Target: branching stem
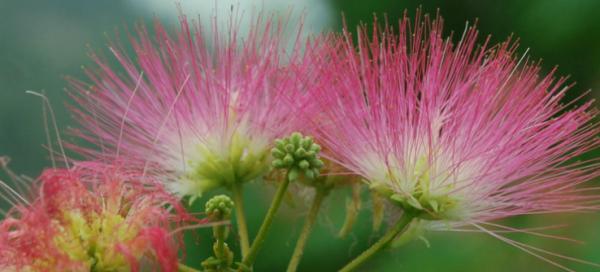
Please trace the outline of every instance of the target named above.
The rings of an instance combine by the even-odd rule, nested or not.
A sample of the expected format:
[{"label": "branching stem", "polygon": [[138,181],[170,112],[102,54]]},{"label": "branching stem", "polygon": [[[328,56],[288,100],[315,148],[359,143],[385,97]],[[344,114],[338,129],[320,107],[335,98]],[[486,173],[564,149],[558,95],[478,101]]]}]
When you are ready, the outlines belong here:
[{"label": "branching stem", "polygon": [[242,264],[247,267],[251,267],[264,243],[267,234],[272,224],[274,218],[279,208],[287,190],[290,181],[286,174],[286,177],[280,182],[279,186],[266,215],[260,228],[253,242],[247,255],[243,259]]}]

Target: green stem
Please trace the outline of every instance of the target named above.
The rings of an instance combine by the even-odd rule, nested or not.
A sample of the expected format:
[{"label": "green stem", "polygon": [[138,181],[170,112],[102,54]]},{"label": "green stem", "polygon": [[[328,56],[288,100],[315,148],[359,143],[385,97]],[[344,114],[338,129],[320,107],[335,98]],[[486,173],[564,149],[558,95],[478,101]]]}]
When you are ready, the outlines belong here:
[{"label": "green stem", "polygon": [[195,269],[191,267],[185,265],[181,263],[179,263],[178,266],[178,272],[200,272],[200,270]]},{"label": "green stem", "polygon": [[238,235],[240,240],[241,253],[243,258],[248,254],[249,248],[249,242],[248,229],[244,211],[242,189],[242,184],[236,183],[232,186],[233,202],[234,200],[236,218],[237,224]]},{"label": "green stem", "polygon": [[348,272],[353,271],[363,264],[366,261],[372,257],[381,250],[388,246],[391,241],[406,228],[407,225],[411,222],[414,217],[405,213],[402,218],[383,235],[378,241],[365,251],[341,269],[340,268],[339,272]]},{"label": "green stem", "polygon": [[255,260],[259,251],[264,243],[266,236],[272,224],[272,222],[276,214],[285,195],[288,186],[290,181],[286,174],[286,178],[280,183],[275,196],[271,204],[260,228],[257,234],[247,255],[243,259],[242,264],[248,267],[251,267]]},{"label": "green stem", "polygon": [[354,182],[351,187],[352,191],[352,196],[351,201],[346,203],[346,217],[343,225],[338,234],[340,238],[346,237],[351,231],[358,217],[358,214],[361,208],[362,203],[361,198],[361,192],[362,184]]},{"label": "green stem", "polygon": [[216,241],[215,256],[220,259],[223,260],[223,259],[226,255],[225,246],[226,233],[227,231],[226,226],[222,225],[218,225],[220,226],[214,226],[213,229],[214,237]]},{"label": "green stem", "polygon": [[287,269],[287,272],[294,272],[296,271],[302,257],[306,243],[311,232],[314,224],[317,218],[318,213],[321,205],[330,190],[325,189],[316,189],[316,194],[304,224],[302,230],[298,239]]}]

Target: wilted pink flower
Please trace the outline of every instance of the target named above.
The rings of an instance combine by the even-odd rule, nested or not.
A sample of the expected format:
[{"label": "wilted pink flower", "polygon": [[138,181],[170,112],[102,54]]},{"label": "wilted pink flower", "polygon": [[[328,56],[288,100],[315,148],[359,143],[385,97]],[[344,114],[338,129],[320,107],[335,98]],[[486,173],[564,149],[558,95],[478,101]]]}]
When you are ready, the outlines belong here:
[{"label": "wilted pink flower", "polygon": [[100,152],[87,149],[78,149],[93,158],[114,159],[127,159],[128,166],[142,168],[145,172],[162,175],[171,190],[181,195],[197,196],[214,187],[252,180],[264,174],[269,164],[268,154],[273,140],[300,128],[294,105],[303,106],[306,96],[295,72],[309,69],[301,52],[304,45],[298,40],[290,51],[282,32],[285,23],[271,19],[263,20],[260,14],[245,37],[237,32],[239,16],[233,14],[224,34],[215,22],[211,30],[196,24],[189,26],[186,17],[181,17],[181,29],[170,36],[160,23],[155,24],[152,34],[143,26],[137,28],[137,38],[129,38],[135,53],[135,60],[128,58],[117,44],[109,48],[121,67],[117,69],[109,68],[109,61],[92,54],[99,69],[86,71],[93,85],[73,80],[74,96],[81,108],[74,110],[85,130],[80,136],[102,148]]},{"label": "wilted pink flower", "polygon": [[138,271],[143,267],[160,267],[162,271],[177,271],[178,261],[177,242],[170,229],[177,223],[177,216],[167,210],[167,206],[174,208],[179,204],[171,197],[157,188],[152,188],[130,179],[134,176],[105,168],[100,171],[96,169],[75,168],[71,169],[48,169],[39,178],[39,192],[34,200],[14,207],[0,223],[0,270],[5,271]]},{"label": "wilted pink flower", "polygon": [[[511,40],[494,46],[476,44],[478,32],[473,26],[466,29],[457,43],[442,37],[442,18],[430,20],[427,16],[423,19],[418,15],[413,23],[406,17],[400,22],[397,34],[389,28],[381,29],[375,27],[370,39],[367,29],[361,28],[356,46],[348,32],[322,54],[320,71],[331,81],[327,88],[315,88],[313,97],[322,110],[314,119],[317,140],[328,152],[324,155],[363,177],[370,187],[384,195],[393,203],[404,210],[417,211],[431,228],[442,229],[468,227],[497,236],[491,229],[516,230],[489,222],[516,215],[592,211],[600,208],[600,197],[595,188],[579,186],[600,174],[598,161],[574,161],[578,156],[598,147],[598,125],[591,123],[597,111],[591,107],[591,102],[578,106],[560,103],[567,89],[564,78],[553,79],[554,72],[540,77],[540,66],[524,58],[515,58],[517,47]],[[505,240],[535,255],[546,252],[509,240]]]}]

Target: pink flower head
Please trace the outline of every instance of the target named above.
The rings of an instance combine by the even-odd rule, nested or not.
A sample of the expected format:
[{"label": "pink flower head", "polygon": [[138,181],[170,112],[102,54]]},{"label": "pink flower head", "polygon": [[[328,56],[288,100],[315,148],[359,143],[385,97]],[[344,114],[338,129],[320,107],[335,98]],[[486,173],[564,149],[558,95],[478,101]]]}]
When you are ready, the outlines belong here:
[{"label": "pink flower head", "polygon": [[573,161],[576,157],[598,147],[598,125],[591,122],[597,112],[589,103],[579,106],[560,103],[569,86],[564,86],[565,78],[553,79],[553,72],[540,76],[540,66],[523,58],[515,58],[516,44],[509,41],[493,46],[476,44],[478,32],[473,26],[466,29],[458,43],[442,36],[442,18],[431,19],[418,15],[413,23],[406,17],[400,21],[397,33],[387,27],[383,30],[375,26],[371,38],[364,27],[359,32],[358,43],[354,45],[348,32],[321,55],[321,71],[330,81],[327,89],[313,89],[315,99],[322,109],[315,122],[317,141],[329,152],[324,155],[363,177],[368,185],[385,196],[404,211],[412,212],[439,228],[471,226],[478,229],[490,221],[517,215],[591,211],[600,208],[600,195],[594,192],[595,188],[580,188],[582,184],[598,176],[600,172],[597,161]]},{"label": "pink flower head", "polygon": [[186,18],[181,16],[181,29],[170,36],[160,23],[155,23],[152,34],[143,26],[137,27],[137,37],[129,38],[136,58],[131,60],[118,45],[111,46],[110,50],[120,65],[117,70],[109,67],[108,61],[92,54],[98,70],[87,70],[92,86],[73,79],[74,96],[80,108],[74,110],[85,130],[78,135],[102,148],[102,150],[78,149],[85,154],[109,160],[125,158],[129,166],[144,169],[145,173],[158,174],[166,181],[170,189],[180,195],[198,196],[203,192],[215,187],[252,180],[263,175],[269,164],[269,151],[273,140],[303,127],[296,117],[296,106],[303,107],[307,96],[295,73],[309,68],[301,53],[303,45],[298,40],[291,50],[283,36],[284,23],[271,19],[263,20],[259,14],[247,35],[243,36],[237,32],[239,16],[232,15],[228,26],[223,33],[216,23],[209,30],[196,23],[190,26]]},{"label": "pink flower head", "polygon": [[15,206],[5,219],[0,222],[0,270],[5,271],[139,271],[142,266],[160,267],[162,271],[176,271],[178,262],[176,244],[170,231],[177,217],[166,209],[165,206],[177,207],[177,202],[158,188],[149,188],[147,183],[141,184],[131,179],[132,175],[104,168],[102,172],[93,169],[76,168],[72,169],[48,169],[39,178],[40,186],[38,195],[31,203]]}]

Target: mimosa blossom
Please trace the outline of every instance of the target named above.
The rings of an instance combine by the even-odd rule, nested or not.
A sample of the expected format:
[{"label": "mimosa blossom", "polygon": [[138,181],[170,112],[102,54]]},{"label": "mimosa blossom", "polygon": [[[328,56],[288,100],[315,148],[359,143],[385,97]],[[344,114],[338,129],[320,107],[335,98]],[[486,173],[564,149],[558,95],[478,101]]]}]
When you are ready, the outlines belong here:
[{"label": "mimosa blossom", "polygon": [[91,85],[73,79],[74,96],[80,107],[74,110],[85,130],[78,135],[100,147],[101,151],[76,148],[91,157],[109,160],[124,159],[129,167],[144,169],[145,173],[161,176],[171,190],[179,195],[199,196],[206,191],[219,186],[230,186],[234,183],[251,181],[264,175],[270,163],[269,152],[274,140],[303,126],[296,117],[296,106],[303,107],[307,96],[295,73],[308,70],[301,48],[305,46],[299,39],[291,50],[283,36],[284,22],[273,19],[263,20],[260,14],[252,25],[250,33],[244,36],[238,33],[237,15],[232,15],[224,33],[215,23],[211,30],[197,24],[189,25],[185,17],[181,17],[181,29],[170,36],[161,24],[155,23],[152,34],[143,26],[138,27],[137,38],[130,39],[135,55],[135,60],[128,58],[117,44],[109,48],[121,67],[110,68],[108,61],[92,55],[99,68],[87,70]]},{"label": "mimosa blossom", "polygon": [[167,206],[176,207],[178,203],[167,194],[140,184],[127,175],[105,169],[101,172],[89,169],[47,169],[39,178],[39,191],[33,201],[13,207],[5,219],[0,222],[0,270],[5,271],[140,271],[140,269],[159,268],[163,271],[176,271],[178,262],[176,241],[171,233],[176,217],[166,209]]},{"label": "mimosa blossom", "polygon": [[[313,88],[313,97],[322,109],[315,122],[316,140],[330,151],[324,155],[363,177],[371,188],[385,196],[402,210],[416,214],[422,219],[429,220],[428,227],[436,229],[469,227],[478,231],[486,231],[490,221],[517,215],[592,211],[600,209],[599,188],[586,186],[586,182],[600,175],[598,161],[575,161],[577,157],[598,147],[600,129],[592,121],[598,112],[588,102],[578,106],[574,103],[562,103],[568,88],[564,78],[554,79],[554,71],[542,76],[538,64],[516,56],[517,46],[511,40],[491,47],[487,41],[477,46],[478,31],[470,26],[455,44],[451,38],[442,38],[442,18],[431,19],[418,17],[413,23],[406,17],[400,22],[397,34],[389,28],[382,29],[374,28],[371,38],[364,27],[359,31],[358,44],[354,44],[348,32],[327,50],[321,53],[321,73],[331,81],[326,88]],[[495,229],[515,230],[493,224]]]}]

